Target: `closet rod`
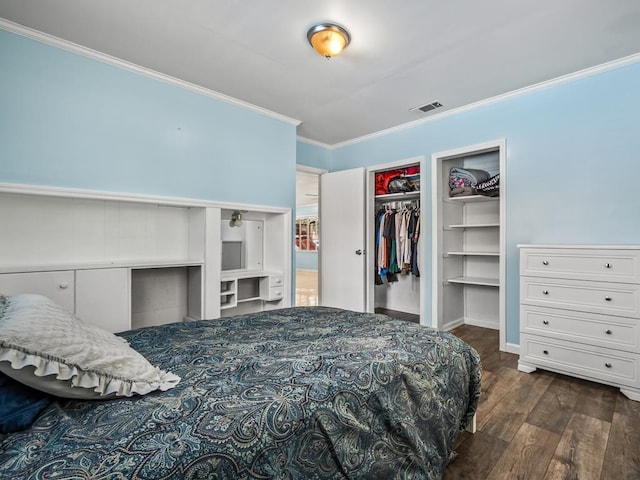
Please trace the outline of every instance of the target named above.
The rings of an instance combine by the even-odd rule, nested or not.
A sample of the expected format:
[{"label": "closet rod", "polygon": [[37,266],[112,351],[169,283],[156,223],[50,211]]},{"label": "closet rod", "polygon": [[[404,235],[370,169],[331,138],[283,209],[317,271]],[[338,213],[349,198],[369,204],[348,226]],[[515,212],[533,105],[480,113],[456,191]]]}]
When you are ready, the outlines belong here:
[{"label": "closet rod", "polygon": [[419,210],[420,204],[420,200],[394,200],[392,201],[388,201],[379,203],[379,207],[386,209],[396,209],[406,207],[411,207]]}]

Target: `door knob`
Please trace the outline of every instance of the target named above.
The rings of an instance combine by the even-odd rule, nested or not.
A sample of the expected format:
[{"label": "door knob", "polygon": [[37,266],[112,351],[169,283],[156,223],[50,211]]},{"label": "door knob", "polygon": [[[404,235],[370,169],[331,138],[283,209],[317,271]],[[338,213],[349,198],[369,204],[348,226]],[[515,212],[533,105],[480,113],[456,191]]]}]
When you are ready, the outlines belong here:
[{"label": "door knob", "polygon": [[365,253],[365,251],[360,249],[359,249],[355,251],[355,254],[359,255],[363,255],[361,254]]}]

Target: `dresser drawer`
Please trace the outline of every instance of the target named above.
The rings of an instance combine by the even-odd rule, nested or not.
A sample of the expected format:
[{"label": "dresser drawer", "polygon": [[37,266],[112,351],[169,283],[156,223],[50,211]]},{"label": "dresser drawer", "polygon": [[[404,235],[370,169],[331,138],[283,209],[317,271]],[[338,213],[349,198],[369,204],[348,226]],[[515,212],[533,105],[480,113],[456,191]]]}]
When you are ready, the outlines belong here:
[{"label": "dresser drawer", "polygon": [[523,334],[520,339],[521,359],[527,363],[558,372],[572,374],[603,382],[634,387],[640,386],[638,375],[639,361],[637,355],[625,352],[591,346],[589,347],[574,343]]},{"label": "dresser drawer", "polygon": [[640,352],[640,320],[625,317],[613,316],[525,305],[521,305],[520,312],[520,324],[521,332],[534,335],[540,335],[563,340],[634,352]]},{"label": "dresser drawer", "polygon": [[523,304],[543,306],[605,314],[640,318],[640,286],[635,284],[597,282],[574,280],[552,279],[539,277],[520,277],[520,299]]},{"label": "dresser drawer", "polygon": [[616,282],[635,283],[640,282],[640,252],[636,250],[579,249],[555,248],[522,248],[520,252],[520,266],[522,275],[561,278],[567,278]]}]

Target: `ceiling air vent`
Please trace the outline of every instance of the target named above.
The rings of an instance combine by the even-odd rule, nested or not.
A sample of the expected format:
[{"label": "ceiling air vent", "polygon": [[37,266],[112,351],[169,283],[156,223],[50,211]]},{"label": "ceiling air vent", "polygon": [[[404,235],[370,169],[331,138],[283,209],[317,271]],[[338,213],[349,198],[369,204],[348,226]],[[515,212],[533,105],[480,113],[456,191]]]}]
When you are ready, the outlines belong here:
[{"label": "ceiling air vent", "polygon": [[442,107],[441,103],[437,101],[432,102],[432,103],[421,106],[411,108],[410,111],[420,110],[421,111],[426,113],[437,108]]}]

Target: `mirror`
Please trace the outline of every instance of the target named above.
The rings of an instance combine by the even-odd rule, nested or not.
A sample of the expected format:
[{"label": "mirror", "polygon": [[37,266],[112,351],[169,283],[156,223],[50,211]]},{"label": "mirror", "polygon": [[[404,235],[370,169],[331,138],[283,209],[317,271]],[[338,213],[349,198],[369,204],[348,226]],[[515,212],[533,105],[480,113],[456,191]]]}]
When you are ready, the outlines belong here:
[{"label": "mirror", "polygon": [[222,270],[263,270],[264,224],[262,220],[256,220],[228,221],[223,219],[221,225],[222,257]]}]

